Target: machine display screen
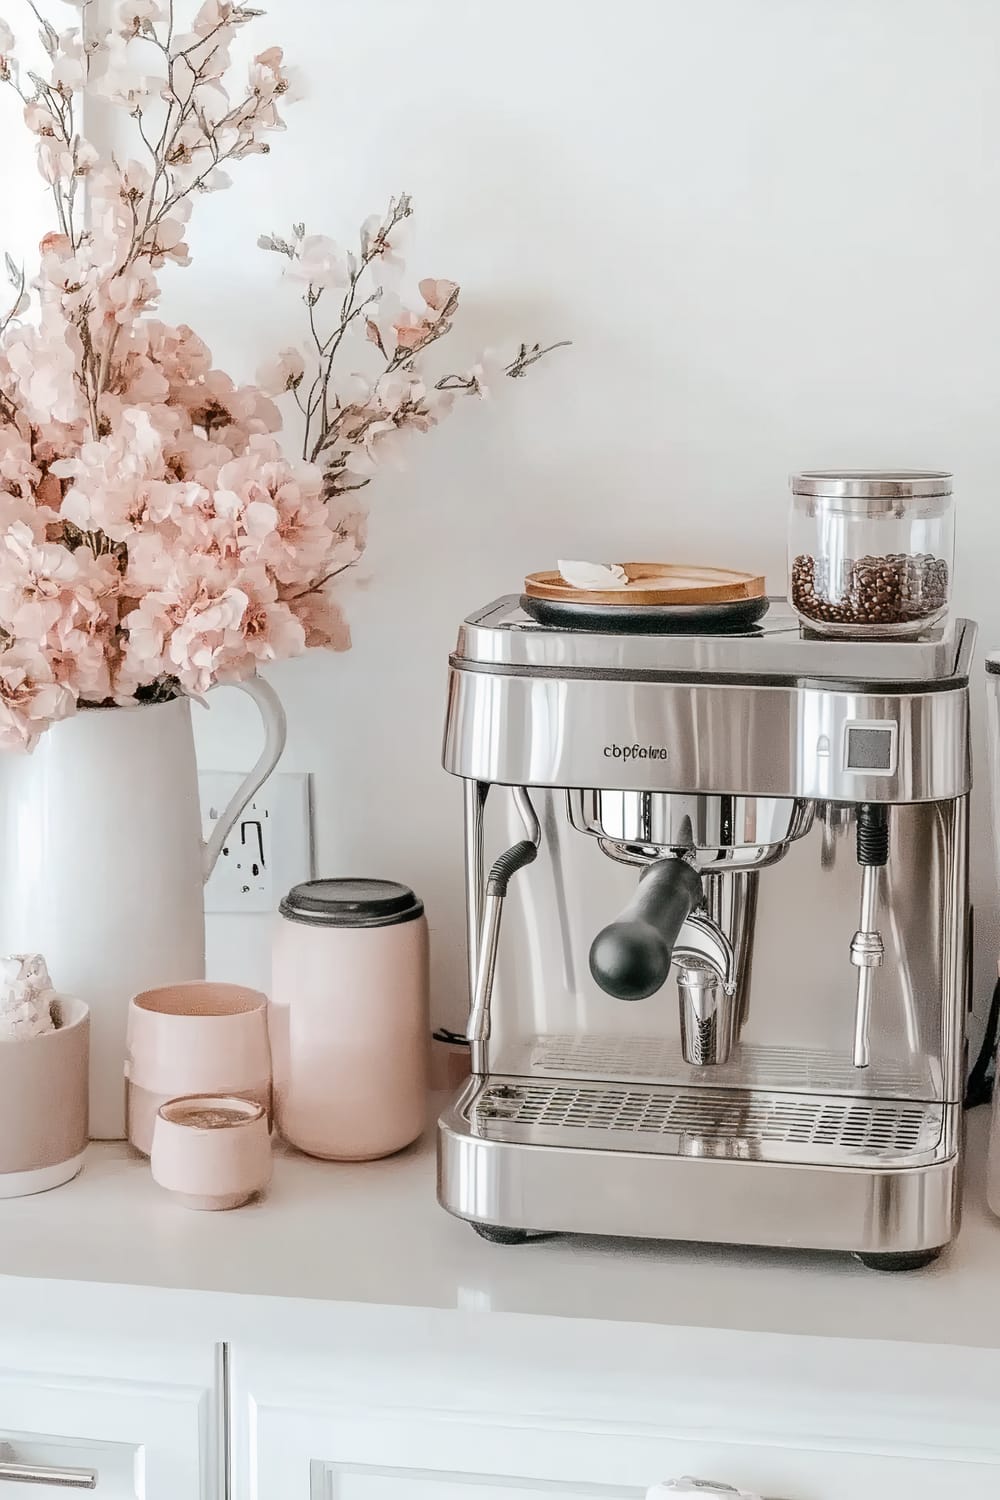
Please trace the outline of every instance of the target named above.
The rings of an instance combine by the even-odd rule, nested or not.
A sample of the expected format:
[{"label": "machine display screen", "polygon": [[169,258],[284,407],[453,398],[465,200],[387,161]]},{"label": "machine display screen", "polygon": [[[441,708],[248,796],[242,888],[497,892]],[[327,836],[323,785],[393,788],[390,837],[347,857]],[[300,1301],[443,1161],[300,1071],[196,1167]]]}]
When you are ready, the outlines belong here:
[{"label": "machine display screen", "polygon": [[847,768],[853,770],[892,771],[893,732],[891,727],[849,727],[847,733]]}]

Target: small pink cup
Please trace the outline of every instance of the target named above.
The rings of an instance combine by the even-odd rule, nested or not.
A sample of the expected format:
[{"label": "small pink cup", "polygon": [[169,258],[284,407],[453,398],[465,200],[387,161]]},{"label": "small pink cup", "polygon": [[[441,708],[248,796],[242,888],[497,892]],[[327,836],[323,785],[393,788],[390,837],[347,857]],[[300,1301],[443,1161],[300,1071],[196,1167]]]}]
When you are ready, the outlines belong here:
[{"label": "small pink cup", "polygon": [[126,1125],[129,1142],[144,1154],[149,1156],[158,1109],[167,1101],[190,1095],[238,1096],[262,1106],[269,1122],[271,1111],[271,1067],[267,1020],[267,999],[262,993],[238,985],[196,981],[165,986],[139,993],[130,1003],[127,1031],[126,1077]]},{"label": "small pink cup", "polygon": [[269,1185],[272,1172],[272,1153],[266,1113],[261,1105],[241,1098],[209,1095],[170,1100],[158,1110],[152,1141],[151,1168],[154,1180],[188,1208],[199,1210],[229,1210],[243,1205]]}]

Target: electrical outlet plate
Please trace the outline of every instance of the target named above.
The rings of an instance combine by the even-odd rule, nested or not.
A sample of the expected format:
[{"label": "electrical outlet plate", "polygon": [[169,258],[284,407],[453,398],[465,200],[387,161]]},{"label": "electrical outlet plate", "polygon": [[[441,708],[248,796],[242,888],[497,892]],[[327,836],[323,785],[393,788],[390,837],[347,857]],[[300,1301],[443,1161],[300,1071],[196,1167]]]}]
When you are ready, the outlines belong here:
[{"label": "electrical outlet plate", "polygon": [[[290,886],[313,877],[311,779],[308,774],[273,774],[237,818],[205,889],[205,913],[255,914],[273,912]],[[244,778],[241,773],[203,772],[199,773],[203,834],[207,839]]]}]

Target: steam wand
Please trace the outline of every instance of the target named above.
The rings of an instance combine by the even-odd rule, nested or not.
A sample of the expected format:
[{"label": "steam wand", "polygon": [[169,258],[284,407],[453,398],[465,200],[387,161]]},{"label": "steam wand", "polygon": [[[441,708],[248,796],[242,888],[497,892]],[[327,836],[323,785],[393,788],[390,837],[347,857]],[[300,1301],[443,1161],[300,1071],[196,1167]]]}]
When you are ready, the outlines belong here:
[{"label": "steam wand", "polygon": [[470,1044],[470,1061],[473,1074],[483,1074],[486,1070],[487,1046],[491,1031],[490,1008],[496,967],[502,911],[510,879],[521,869],[533,862],[537,856],[541,835],[539,823],[526,788],[513,788],[513,798],[527,836],[500,855],[492,867],[487,879],[479,957],[466,1036]]},{"label": "steam wand", "polygon": [[883,965],[884,943],[876,925],[880,869],[887,863],[889,844],[888,810],[883,804],[859,804],[857,818],[857,860],[862,869],[860,926],[851,941],[851,962],[859,969],[856,1005],[853,1060],[856,1069],[870,1066],[870,1022],[875,980],[875,969]]}]

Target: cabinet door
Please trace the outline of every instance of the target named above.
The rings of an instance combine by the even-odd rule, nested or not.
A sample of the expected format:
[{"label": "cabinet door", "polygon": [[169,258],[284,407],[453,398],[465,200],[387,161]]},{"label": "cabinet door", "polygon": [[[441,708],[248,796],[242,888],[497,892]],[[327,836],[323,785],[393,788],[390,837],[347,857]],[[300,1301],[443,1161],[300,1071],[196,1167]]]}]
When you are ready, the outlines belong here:
[{"label": "cabinet door", "polygon": [[[353,1382],[331,1360],[329,1382],[315,1369],[306,1387],[292,1360],[246,1358],[234,1352],[233,1416],[236,1439],[235,1493],[257,1500],[642,1500],[647,1488],[663,1479],[691,1475],[751,1491],[772,1500],[976,1500],[995,1500],[1000,1493],[1000,1450],[956,1452],[930,1446],[936,1434],[916,1432],[913,1442],[781,1437],[761,1431],[761,1441],[727,1436],[725,1412],[709,1405],[693,1419],[673,1426],[665,1403],[662,1426],[605,1419],[599,1406],[587,1406],[581,1390],[580,1420],[560,1420],[516,1408],[518,1390],[498,1384],[494,1398],[472,1411],[460,1391],[411,1378],[408,1409],[401,1404],[399,1383],[387,1375],[385,1405],[356,1377]],[[731,1432],[739,1418],[727,1407]]]},{"label": "cabinet door", "polygon": [[367,1417],[330,1413],[326,1419],[288,1411],[272,1414],[258,1425],[252,1465],[254,1500],[641,1500],[649,1486],[663,1479],[689,1474],[783,1500],[980,1500],[995,1500],[1000,1491],[1000,1467],[995,1465],[816,1450],[788,1449],[615,1434],[484,1428],[443,1423],[434,1431],[424,1421],[409,1423],[388,1412]]},{"label": "cabinet door", "polygon": [[86,1374],[86,1360],[70,1373],[12,1366],[0,1370],[0,1500],[39,1500],[45,1495],[95,1494],[99,1500],[224,1500],[221,1457],[213,1432],[222,1415],[213,1380],[188,1381],[180,1370],[176,1380],[166,1368],[158,1380],[131,1378],[126,1368],[119,1375]]}]

